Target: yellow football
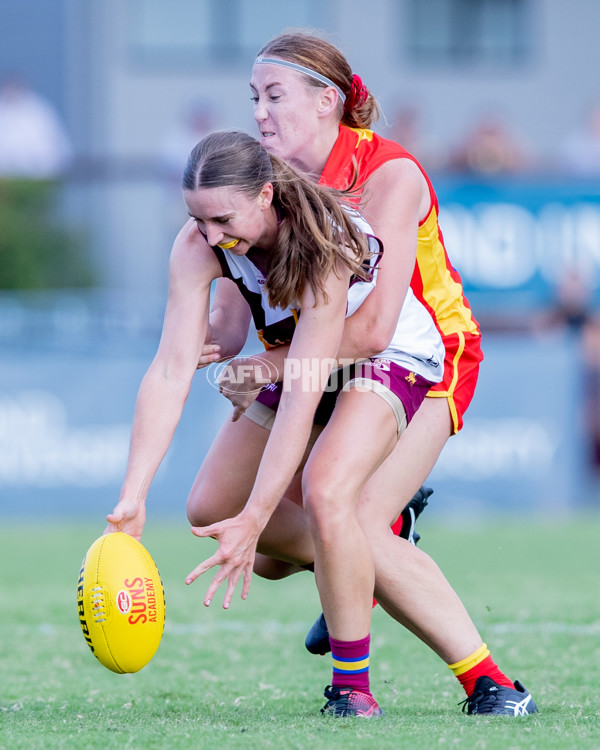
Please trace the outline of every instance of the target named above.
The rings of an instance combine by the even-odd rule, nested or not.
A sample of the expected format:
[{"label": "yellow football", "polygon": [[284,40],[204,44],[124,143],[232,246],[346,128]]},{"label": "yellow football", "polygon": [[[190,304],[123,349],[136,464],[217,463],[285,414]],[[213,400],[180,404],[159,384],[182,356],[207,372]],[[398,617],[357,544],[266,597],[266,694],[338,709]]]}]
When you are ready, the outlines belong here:
[{"label": "yellow football", "polygon": [[128,673],[137,672],[149,663],[158,649],[163,633],[165,618],[165,602],[163,585],[157,568],[151,556],[144,546],[132,537],[122,532],[103,535],[92,544],[82,562],[77,588],[77,602],[80,625],[86,642],[97,659],[108,669],[117,673]]}]

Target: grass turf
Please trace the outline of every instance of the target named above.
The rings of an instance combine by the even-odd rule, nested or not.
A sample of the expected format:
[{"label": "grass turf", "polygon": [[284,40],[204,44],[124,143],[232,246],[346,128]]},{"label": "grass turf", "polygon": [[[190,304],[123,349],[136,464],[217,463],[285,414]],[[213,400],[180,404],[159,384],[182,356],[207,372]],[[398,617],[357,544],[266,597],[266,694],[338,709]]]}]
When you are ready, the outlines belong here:
[{"label": "grass turf", "polygon": [[542,524],[533,520],[446,529],[425,517],[419,522],[423,548],[434,556],[464,601],[501,668],[530,689],[541,712],[525,718],[470,717],[460,712],[462,690],[445,665],[428,649],[376,608],[372,628],[372,689],[387,715],[378,721],[321,717],[322,691],[330,678],[329,658],[310,656],[303,648],[304,634],[320,609],[312,575],[308,573],[275,583],[254,578],[248,601],[235,600],[229,612],[222,611],[218,595],[208,611],[201,603],[207,580],[185,587],[185,574],[207,555],[213,542],[194,539],[184,521],[149,519],[144,540],[159,566],[167,596],[167,628],[157,655],[147,667],[135,675],[115,675],[102,667],[87,648],[78,626],[74,592],[81,558],[100,530],[88,523],[73,527],[5,520],[0,531],[0,748],[271,748],[326,749],[454,747],[496,749],[600,749],[600,606],[598,585],[600,518],[588,516]]}]

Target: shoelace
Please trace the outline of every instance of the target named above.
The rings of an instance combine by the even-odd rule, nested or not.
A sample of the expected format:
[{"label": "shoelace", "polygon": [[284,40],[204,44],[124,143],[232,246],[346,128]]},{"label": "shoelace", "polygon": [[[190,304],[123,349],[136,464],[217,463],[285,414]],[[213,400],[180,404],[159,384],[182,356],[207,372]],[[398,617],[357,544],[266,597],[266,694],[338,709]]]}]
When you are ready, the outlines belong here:
[{"label": "shoelace", "polygon": [[321,713],[323,713],[335,704],[341,699],[347,701],[347,696],[342,696],[339,689],[329,685],[324,689],[324,697],[328,699],[326,705],[321,709]]},{"label": "shoelace", "polygon": [[462,712],[464,713],[466,709],[475,704],[478,708],[488,709],[495,705],[497,693],[492,694],[488,692],[487,693],[480,690],[477,690],[469,696],[464,701],[460,701],[458,705],[462,706]]},{"label": "shoelace", "polygon": [[334,701],[340,698],[346,698],[348,693],[351,692],[349,689],[345,689],[347,695],[342,695],[340,688],[335,688],[329,684],[324,691],[324,697],[331,701]]}]

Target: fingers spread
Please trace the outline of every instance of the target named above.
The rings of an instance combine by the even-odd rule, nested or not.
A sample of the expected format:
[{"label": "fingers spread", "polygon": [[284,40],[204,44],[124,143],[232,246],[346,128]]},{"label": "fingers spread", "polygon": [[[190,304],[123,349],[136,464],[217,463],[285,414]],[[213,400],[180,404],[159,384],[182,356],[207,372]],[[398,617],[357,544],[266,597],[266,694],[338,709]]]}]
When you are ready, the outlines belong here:
[{"label": "fingers spread", "polygon": [[220,550],[217,550],[214,555],[213,555],[197,566],[186,578],[186,584],[190,584],[200,576],[211,568],[217,565],[221,565],[223,562],[222,558],[220,554]]}]

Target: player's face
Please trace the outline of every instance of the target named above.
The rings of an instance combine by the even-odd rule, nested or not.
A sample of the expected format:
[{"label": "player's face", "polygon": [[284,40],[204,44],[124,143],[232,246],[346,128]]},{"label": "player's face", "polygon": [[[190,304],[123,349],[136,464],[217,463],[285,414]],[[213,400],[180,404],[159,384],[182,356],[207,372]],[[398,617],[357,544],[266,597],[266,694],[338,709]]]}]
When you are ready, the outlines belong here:
[{"label": "player's face", "polygon": [[260,132],[262,145],[271,153],[285,160],[304,171],[308,171],[305,158],[315,140],[320,121],[317,115],[321,91],[318,87],[313,87],[307,84],[305,76],[300,72],[277,65],[259,63],[254,65],[250,85],[252,99],[254,103],[254,116]]},{"label": "player's face", "polygon": [[234,187],[229,186],[213,188],[203,188],[191,191],[185,190],[184,196],[190,216],[195,220],[200,231],[205,237],[209,245],[222,247],[237,255],[245,255],[252,246],[269,250],[274,247],[277,237],[277,219],[272,204],[272,185],[267,183],[257,198],[251,198],[245,193]]}]

